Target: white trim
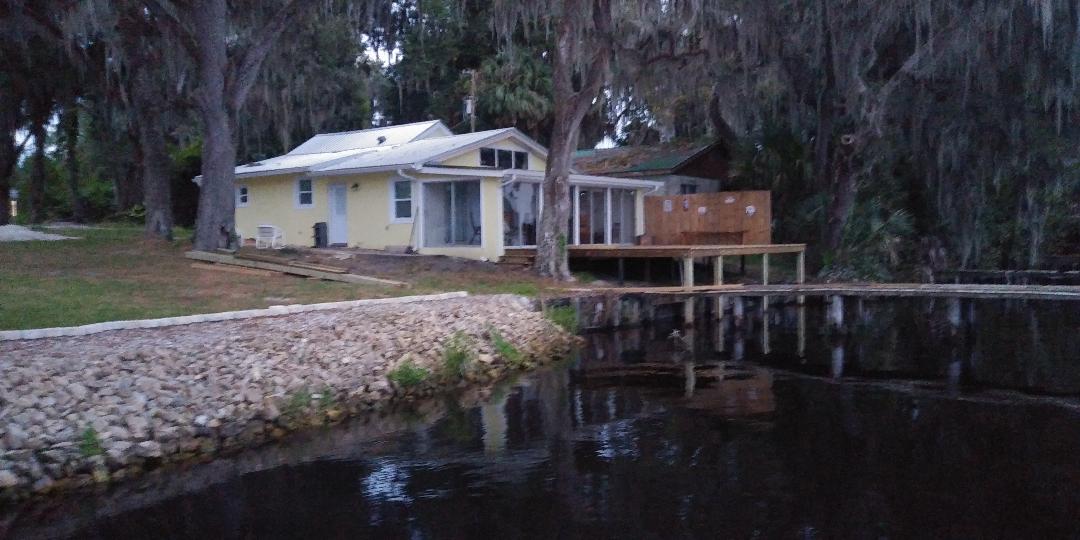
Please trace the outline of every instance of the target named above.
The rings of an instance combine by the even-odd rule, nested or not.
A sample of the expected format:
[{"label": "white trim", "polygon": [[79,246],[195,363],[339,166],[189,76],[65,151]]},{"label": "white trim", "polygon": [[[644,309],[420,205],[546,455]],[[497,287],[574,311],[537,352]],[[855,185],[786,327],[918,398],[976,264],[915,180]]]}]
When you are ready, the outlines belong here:
[{"label": "white trim", "polygon": [[[394,224],[405,224],[414,223],[416,212],[414,206],[414,199],[416,198],[415,187],[415,183],[410,179],[397,176],[393,176],[389,178],[389,191],[388,195],[389,205],[389,223]],[[411,216],[407,218],[403,218],[397,217],[396,202],[409,200]],[[410,197],[407,199],[398,199],[396,196],[396,184],[402,182],[410,184]]]},{"label": "white trim", "polygon": [[606,188],[605,190],[605,233],[604,231],[605,244],[612,244],[613,237],[612,232],[612,206],[611,202],[612,196],[612,188]]},{"label": "white trim", "polygon": [[576,245],[580,243],[580,195],[578,186],[573,184],[570,186],[572,199],[572,209],[573,215],[572,224],[573,228],[572,235],[572,244]]},{"label": "white trim", "polygon": [[[235,199],[237,208],[244,208],[250,206],[251,196],[251,188],[246,184],[237,184],[235,187]],[[241,194],[241,190],[245,190],[245,193]],[[242,197],[247,199],[242,201]]]},{"label": "white trim", "polygon": [[[295,209],[310,209],[315,207],[315,186],[314,179],[308,176],[299,176],[294,181],[294,191],[293,200]],[[300,201],[300,193],[301,195],[300,183],[306,180],[310,182],[311,203],[307,204],[302,204]]]}]

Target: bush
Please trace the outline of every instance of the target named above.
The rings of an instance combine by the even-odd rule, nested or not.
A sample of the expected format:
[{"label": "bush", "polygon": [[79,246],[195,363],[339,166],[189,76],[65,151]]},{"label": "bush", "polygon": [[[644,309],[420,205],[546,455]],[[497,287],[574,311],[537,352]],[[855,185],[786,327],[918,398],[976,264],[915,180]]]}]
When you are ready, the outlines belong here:
[{"label": "bush", "polygon": [[422,383],[429,377],[430,373],[427,369],[418,366],[410,360],[407,360],[400,365],[388,374],[388,379],[392,382],[404,388],[414,387]]},{"label": "bush", "polygon": [[463,332],[457,331],[451,338],[443,352],[443,374],[449,378],[458,377],[463,377],[473,359],[473,354],[471,350],[471,340]]},{"label": "bush", "polygon": [[99,437],[96,431],[93,427],[88,427],[83,433],[79,445],[80,454],[85,457],[91,457],[101,455],[104,453]]},{"label": "bush", "polygon": [[497,354],[503,358],[510,366],[518,368],[523,367],[525,361],[524,354],[519,350],[496,331],[493,328],[490,332],[493,346]]},{"label": "bush", "polygon": [[577,333],[578,329],[578,320],[576,310],[571,306],[558,306],[547,309],[545,313],[548,319],[565,330],[571,333]]}]

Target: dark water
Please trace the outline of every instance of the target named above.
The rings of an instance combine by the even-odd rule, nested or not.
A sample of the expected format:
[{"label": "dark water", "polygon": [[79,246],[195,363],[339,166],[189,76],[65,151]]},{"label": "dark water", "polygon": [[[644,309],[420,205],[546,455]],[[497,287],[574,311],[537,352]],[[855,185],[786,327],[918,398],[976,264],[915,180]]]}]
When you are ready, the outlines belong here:
[{"label": "dark water", "polygon": [[1080,537],[1080,304],[1053,302],[887,300],[847,301],[842,328],[828,326],[823,305],[775,307],[764,318],[754,305],[743,323],[700,321],[695,330],[675,330],[669,325],[588,335],[579,359],[494,390],[425,404],[415,411],[364,420],[309,435],[289,444],[123,486],[113,492],[69,498],[23,512],[13,520],[13,536],[97,538],[661,538],[684,537],[729,538],[1032,538]]}]

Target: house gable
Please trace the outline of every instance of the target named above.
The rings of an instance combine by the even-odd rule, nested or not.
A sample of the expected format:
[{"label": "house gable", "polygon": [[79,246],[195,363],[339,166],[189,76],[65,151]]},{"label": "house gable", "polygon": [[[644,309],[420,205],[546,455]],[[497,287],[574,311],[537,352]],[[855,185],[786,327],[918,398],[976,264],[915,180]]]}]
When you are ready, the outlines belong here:
[{"label": "house gable", "polygon": [[481,153],[482,149],[507,150],[513,152],[525,152],[528,156],[528,165],[527,170],[536,171],[545,171],[547,153],[545,148],[522,134],[515,129],[511,129],[501,136],[483,140],[429,160],[429,164],[444,167],[455,167],[505,169],[506,167],[491,166],[482,164]]}]

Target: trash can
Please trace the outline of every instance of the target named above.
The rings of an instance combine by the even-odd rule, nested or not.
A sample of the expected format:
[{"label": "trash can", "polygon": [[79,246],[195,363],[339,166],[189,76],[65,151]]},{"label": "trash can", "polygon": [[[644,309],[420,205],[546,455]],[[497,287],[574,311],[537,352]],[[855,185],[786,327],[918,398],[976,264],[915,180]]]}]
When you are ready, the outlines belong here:
[{"label": "trash can", "polygon": [[318,222],[313,225],[314,233],[314,247],[319,248],[326,248],[328,245],[328,230],[326,222]]}]

